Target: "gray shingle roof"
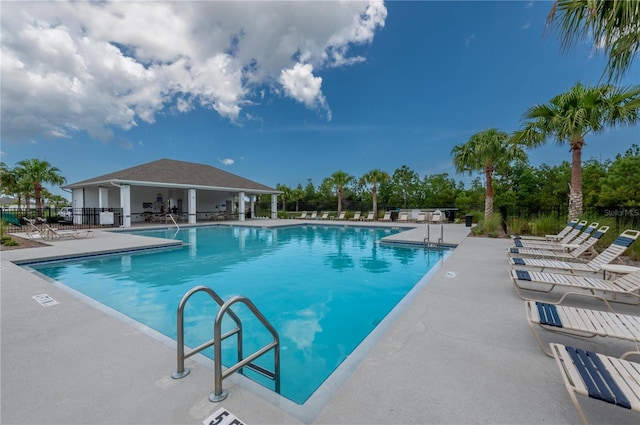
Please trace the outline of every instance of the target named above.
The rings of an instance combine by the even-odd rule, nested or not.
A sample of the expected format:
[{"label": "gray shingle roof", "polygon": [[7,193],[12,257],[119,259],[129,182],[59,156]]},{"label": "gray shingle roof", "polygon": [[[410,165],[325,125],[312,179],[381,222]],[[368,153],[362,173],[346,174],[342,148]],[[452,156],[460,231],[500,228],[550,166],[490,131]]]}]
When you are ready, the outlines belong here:
[{"label": "gray shingle roof", "polygon": [[143,182],[147,185],[164,185],[206,188],[218,190],[228,189],[274,193],[279,192],[272,188],[208,165],[167,159],[162,159],[155,161],[107,174],[64,186],[69,189],[113,182],[122,183],[138,184]]}]

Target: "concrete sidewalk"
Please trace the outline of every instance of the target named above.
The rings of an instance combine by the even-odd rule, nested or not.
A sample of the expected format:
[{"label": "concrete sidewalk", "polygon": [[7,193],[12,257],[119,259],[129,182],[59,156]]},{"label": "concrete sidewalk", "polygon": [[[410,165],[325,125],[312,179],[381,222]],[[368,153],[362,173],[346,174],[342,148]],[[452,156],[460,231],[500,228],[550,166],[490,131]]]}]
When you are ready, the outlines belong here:
[{"label": "concrete sidewalk", "polygon": [[[214,386],[210,363],[196,359],[186,360],[191,372],[186,379],[174,380],[169,376],[175,369],[175,343],[87,299],[15,265],[15,261],[117,249],[147,247],[164,243],[160,239],[98,231],[95,238],[55,242],[51,247],[1,252],[1,424],[198,424],[222,406],[248,424],[381,424],[542,423],[565,424],[579,423],[579,418],[564,387],[555,362],[542,353],[526,323],[524,304],[517,296],[509,278],[506,250],[509,240],[466,237],[469,230],[462,225],[445,225],[445,241],[459,246],[413,297],[363,359],[344,374],[344,384],[324,390],[332,394],[326,405],[316,407],[312,414],[297,414],[292,402],[249,390],[232,379],[224,381],[230,397],[217,405],[207,400]],[[591,423],[638,424],[639,415],[595,400],[580,399]],[[633,345],[604,339],[585,340],[542,333],[546,341],[566,343],[612,355],[633,349]],[[392,238],[409,242],[423,241],[423,224]],[[31,297],[46,293],[59,304],[44,308]],[[251,221],[260,226],[301,224],[301,220]],[[638,315],[638,307],[615,306]]]}]

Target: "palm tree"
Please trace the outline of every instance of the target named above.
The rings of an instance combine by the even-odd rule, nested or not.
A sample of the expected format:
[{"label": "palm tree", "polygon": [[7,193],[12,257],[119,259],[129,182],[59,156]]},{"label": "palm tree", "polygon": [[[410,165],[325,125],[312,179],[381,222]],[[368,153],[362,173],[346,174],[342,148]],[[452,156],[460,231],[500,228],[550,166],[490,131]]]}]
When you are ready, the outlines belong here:
[{"label": "palm tree", "polygon": [[493,212],[493,204],[494,194],[492,181],[494,172],[497,166],[507,163],[517,159],[526,160],[526,155],[522,147],[509,138],[508,134],[495,128],[492,128],[472,135],[466,143],[455,146],[450,153],[453,155],[453,162],[457,172],[462,173],[467,172],[470,174],[476,171],[480,171],[484,172],[486,181],[485,200],[485,220],[489,218]]},{"label": "palm tree", "polygon": [[360,180],[360,184],[364,186],[364,185],[371,184],[372,204],[373,213],[376,220],[378,216],[377,199],[378,184],[384,184],[390,181],[390,177],[388,173],[378,169],[374,169],[363,175]]},{"label": "palm tree", "polygon": [[299,210],[299,202],[305,198],[305,193],[301,185],[299,183],[296,188],[291,190],[290,195],[290,199],[294,200],[296,205],[296,207],[295,211],[298,212]]},{"label": "palm tree", "polygon": [[546,20],[549,25],[555,25],[555,29],[562,39],[562,47],[565,51],[587,38],[592,38],[595,47],[602,47],[608,57],[608,62],[605,71],[610,81],[620,79],[629,69],[640,47],[640,5],[638,1],[616,0],[556,0]]},{"label": "palm tree", "polygon": [[278,184],[275,188],[283,193],[281,194],[280,194],[282,202],[282,211],[286,211],[286,200],[290,198],[291,192],[291,188],[283,184]]},{"label": "palm tree", "polygon": [[334,189],[337,196],[337,213],[339,217],[342,209],[342,201],[344,194],[344,188],[356,179],[354,177],[341,170],[340,170],[333,173],[328,179],[331,186]]},{"label": "palm tree", "polygon": [[47,183],[61,185],[66,182],[66,178],[65,178],[59,174],[60,170],[56,167],[52,166],[49,162],[37,159],[31,159],[18,162],[19,169],[18,173],[22,181],[30,185],[33,189],[33,193],[36,203],[36,209],[42,209],[42,197],[43,183]]},{"label": "palm tree", "polygon": [[23,196],[26,196],[28,205],[30,187],[25,187],[25,184],[21,177],[20,169],[16,168],[11,169],[4,163],[0,163],[0,183],[2,186],[2,194],[9,196],[15,196],[18,201],[18,208],[22,209],[22,200]]},{"label": "palm tree", "polygon": [[553,138],[558,144],[568,143],[572,154],[568,219],[578,218],[583,213],[582,179],[582,149],[585,144],[584,137],[590,133],[598,134],[610,127],[618,125],[632,125],[638,122],[640,106],[640,86],[622,89],[609,85],[587,87],[578,83],[567,92],[553,97],[547,104],[535,105],[525,112],[523,117],[526,121],[523,128],[514,134],[514,138],[520,143],[530,146],[540,145]]}]

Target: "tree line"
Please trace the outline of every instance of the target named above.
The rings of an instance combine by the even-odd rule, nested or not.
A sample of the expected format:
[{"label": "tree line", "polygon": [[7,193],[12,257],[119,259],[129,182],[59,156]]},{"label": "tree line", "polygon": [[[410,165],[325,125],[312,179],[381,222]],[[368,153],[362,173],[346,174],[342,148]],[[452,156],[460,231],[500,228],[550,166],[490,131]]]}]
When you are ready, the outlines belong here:
[{"label": "tree line", "polygon": [[[275,187],[283,193],[279,197],[279,209],[285,211],[335,211],[338,206],[346,210],[376,211],[382,211],[392,208],[458,208],[457,216],[481,210],[485,207],[486,188],[480,173],[468,185],[445,172],[422,176],[404,164],[390,174],[380,170],[373,170],[358,178],[342,170],[337,171],[316,186],[309,178],[306,183],[291,187],[281,184]],[[542,164],[534,167],[525,159],[518,159],[508,164],[501,164],[492,172],[495,197],[493,201],[496,208],[507,207],[511,214],[526,217],[560,210],[565,214],[569,203],[570,192],[569,183],[573,166],[568,160],[556,165]],[[627,208],[640,208],[640,147],[634,143],[628,150],[612,159],[600,160],[592,158],[582,164],[582,184],[584,196],[584,207],[586,211]],[[261,208],[269,208],[270,197],[266,196],[261,201]]]},{"label": "tree line", "polygon": [[66,178],[61,175],[61,170],[51,164],[47,161],[33,158],[19,161],[14,168],[7,166],[4,162],[0,162],[0,181],[3,195],[16,198],[18,203],[18,208],[21,208],[23,200],[27,207],[31,207],[31,200],[34,199],[36,208],[40,209],[47,205],[54,205],[57,207],[67,205],[69,201],[62,196],[51,194],[44,185],[49,184],[60,186],[66,183]]}]

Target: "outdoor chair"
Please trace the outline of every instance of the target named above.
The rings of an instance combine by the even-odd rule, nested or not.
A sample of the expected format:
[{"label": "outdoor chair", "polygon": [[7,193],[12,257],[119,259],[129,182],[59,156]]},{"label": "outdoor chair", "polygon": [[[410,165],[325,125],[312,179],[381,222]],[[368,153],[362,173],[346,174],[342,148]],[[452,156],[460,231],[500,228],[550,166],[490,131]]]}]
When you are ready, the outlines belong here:
[{"label": "outdoor chair", "polygon": [[587,263],[541,259],[535,259],[519,258],[513,257],[509,259],[510,263],[515,266],[536,267],[543,271],[546,269],[557,269],[568,273],[583,272],[597,272],[602,270],[602,266],[610,263],[624,253],[629,246],[639,237],[640,231],[627,229],[607,248],[588,262]]},{"label": "outdoor chair", "polygon": [[515,235],[511,238],[516,239],[526,240],[549,241],[557,241],[563,238],[569,232],[579,223],[579,219],[576,218],[571,220],[559,233],[555,235],[535,236],[523,235],[525,236],[519,235]]},{"label": "outdoor chair", "polygon": [[549,247],[554,247],[557,249],[563,249],[562,245],[572,243],[580,243],[579,235],[584,233],[583,239],[586,240],[593,231],[598,227],[599,223],[592,223],[583,233],[582,231],[588,223],[584,220],[578,223],[574,228],[558,241],[525,241],[518,239],[513,240],[512,245],[514,247],[549,249]]},{"label": "outdoor chair", "polygon": [[627,360],[632,355],[640,355],[640,351],[630,351],[619,357],[610,356],[559,344],[553,342],[550,347],[560,371],[563,381],[571,399],[583,423],[588,425],[588,421],[577,397],[579,395],[599,400],[640,413],[640,363]]},{"label": "outdoor chair", "polygon": [[610,226],[603,226],[594,233],[585,241],[579,244],[563,244],[563,250],[551,249],[516,248],[509,248],[506,252],[511,256],[515,255],[539,258],[551,258],[563,260],[579,260],[581,256],[589,251],[597,255],[597,253],[594,248],[595,245],[608,230]]},{"label": "outdoor chair", "polygon": [[546,350],[540,336],[536,330],[540,328],[555,333],[561,333],[576,337],[591,338],[596,336],[613,338],[630,341],[636,344],[640,343],[640,316],[614,313],[607,301],[599,297],[603,300],[609,311],[605,311],[562,305],[562,301],[556,304],[530,300],[525,302],[528,323],[540,347],[549,357],[553,357],[552,353]]},{"label": "outdoor chair", "polygon": [[521,270],[510,270],[510,276],[518,294],[523,300],[531,300],[522,296],[521,290],[535,291],[549,293],[557,287],[568,289],[569,291],[582,290],[590,294],[602,293],[603,295],[609,294],[608,301],[623,302],[618,296],[628,296],[635,301],[630,304],[636,304],[640,303],[640,271],[629,273],[613,280],[608,280],[599,278],[555,273],[536,272]]}]

